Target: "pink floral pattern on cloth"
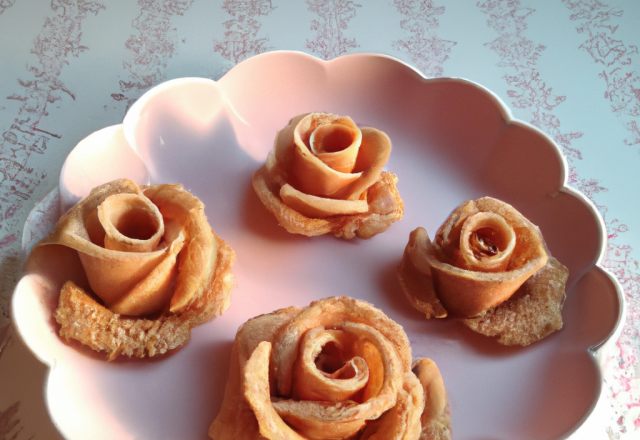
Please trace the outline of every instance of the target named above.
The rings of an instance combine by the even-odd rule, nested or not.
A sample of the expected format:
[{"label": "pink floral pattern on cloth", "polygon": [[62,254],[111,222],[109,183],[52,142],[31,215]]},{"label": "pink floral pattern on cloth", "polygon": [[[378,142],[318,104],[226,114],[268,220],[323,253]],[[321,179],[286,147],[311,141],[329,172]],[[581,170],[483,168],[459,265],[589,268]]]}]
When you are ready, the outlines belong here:
[{"label": "pink floral pattern on cloth", "polygon": [[258,55],[274,48],[267,45],[269,40],[268,36],[262,37],[258,36],[261,26],[259,18],[270,14],[274,9],[271,0],[224,0],[222,8],[231,18],[223,23],[225,30],[223,39],[214,39],[213,50],[232,63],[232,66],[251,56]]},{"label": "pink floral pattern on cloth", "polygon": [[[15,83],[0,108],[0,330],[8,321],[7,303],[19,271],[22,230],[25,220],[45,227],[56,217],[57,193],[48,194],[46,202],[50,208],[26,217],[34,203],[54,186],[59,171],[48,165],[48,159],[65,155],[71,147],[57,129],[60,102],[76,102],[78,89],[67,78],[72,62],[93,48],[87,47],[85,21],[89,15],[102,18],[107,3],[101,1],[55,0],[46,3],[50,7],[37,35],[21,35],[30,44],[31,59]],[[637,260],[638,247],[624,241],[631,219],[618,219],[613,208],[599,201],[599,196],[610,191],[599,178],[579,174],[576,163],[589,160],[588,151],[578,145],[585,133],[564,128],[560,105],[572,98],[554,93],[551,75],[538,65],[547,47],[527,37],[530,20],[537,4],[530,0],[480,0],[472,13],[482,17],[496,38],[484,44],[499,60],[498,66],[509,89],[505,98],[516,116],[546,131],[562,149],[569,164],[569,183],[587,195],[597,206],[605,220],[609,241],[604,264],[622,283],[628,304],[628,316],[606,379],[605,391],[616,414],[606,433],[613,439],[635,438],[640,430],[640,266]],[[381,41],[397,52],[388,53],[404,58],[428,76],[444,76],[447,61],[456,56],[457,47],[474,39],[472,32],[460,28],[454,42],[444,19],[454,17],[448,2],[429,0],[394,0],[384,5],[348,0],[305,0],[306,12],[311,16],[306,34],[290,36],[287,47],[275,44],[268,35],[285,22],[289,5],[271,0],[225,0],[215,15],[208,16],[202,29],[210,44],[200,52],[225,59],[224,71],[246,58],[274,49],[303,49],[326,60],[357,51],[375,51]],[[564,25],[582,38],[582,44],[574,49],[601,68],[597,78],[605,89],[603,98],[626,132],[624,147],[640,145],[640,75],[637,70],[639,41],[630,41],[619,34],[622,27],[636,26],[632,18],[625,18],[625,8],[600,0],[560,0],[568,14]],[[176,18],[195,19],[187,16],[198,3],[191,0],[139,0],[137,14],[119,17],[132,30],[116,60],[118,79],[99,106],[121,102],[129,106],[145,91],[171,77],[166,71],[170,60],[178,55],[178,47],[189,43],[182,39]],[[364,8],[380,8],[380,14],[394,14],[396,28],[375,37],[358,31],[355,24]],[[20,438],[19,403],[0,409],[0,438]],[[22,5],[14,0],[0,0],[0,21],[7,20]],[[41,237],[24,237],[27,248]]]},{"label": "pink floral pattern on cloth", "polygon": [[[37,63],[27,67],[28,75],[18,79],[18,90],[5,98],[21,103],[9,127],[0,127],[3,132],[0,141],[0,254],[3,268],[0,284],[0,325],[8,316],[7,303],[19,272],[20,232],[26,216],[31,208],[30,199],[38,193],[38,188],[48,176],[48,170],[37,164],[41,162],[38,157],[44,155],[49,147],[56,144],[62,136],[52,130],[41,126],[47,126],[45,121],[56,108],[56,103],[63,99],[75,99],[75,95],[60,78],[63,68],[69,64],[69,58],[78,56],[89,48],[82,44],[82,25],[88,14],[97,14],[106,7],[100,3],[83,1],[65,2],[53,0],[50,5],[52,11],[35,40],[31,53],[37,56]],[[4,11],[14,3],[4,1],[2,5]]]},{"label": "pink floral pattern on cloth", "polygon": [[443,76],[443,63],[449,58],[449,54],[456,42],[443,39],[438,37],[437,32],[439,25],[438,16],[444,15],[445,7],[436,5],[433,0],[394,0],[393,4],[398,11],[406,17],[399,25],[402,29],[409,33],[409,37],[393,41],[393,47],[408,54],[415,66],[419,68],[425,75],[436,77]]},{"label": "pink floral pattern on cloth", "polygon": [[178,43],[175,30],[172,26],[171,20],[175,15],[182,16],[187,11],[194,0],[163,0],[159,1],[147,0],[139,0],[140,10],[140,15],[133,20],[130,26],[137,31],[128,38],[125,45],[131,54],[131,59],[122,62],[124,68],[128,73],[128,80],[119,80],[120,91],[110,94],[115,101],[127,101],[127,108],[148,89],[167,79],[164,71],[168,61],[176,51],[176,47]]},{"label": "pink floral pattern on cloth", "polygon": [[588,0],[562,0],[572,13],[569,19],[578,22],[577,32],[584,35],[587,39],[580,47],[590,55],[594,62],[602,66],[602,72],[598,75],[606,82],[606,91],[603,97],[610,101],[612,110],[621,120],[631,136],[623,142],[628,145],[640,144],[640,75],[633,68],[632,57],[638,54],[638,46],[626,43],[615,35],[619,25],[615,24],[623,15],[624,11],[618,7],[612,6],[604,2]]},{"label": "pink floral pattern on cloth", "polygon": [[0,439],[5,439],[9,440],[18,438],[18,435],[22,432],[23,428],[18,417],[17,418],[19,407],[19,402],[16,402],[8,407],[0,410]]},{"label": "pink floral pattern on cloth", "polygon": [[316,31],[316,35],[311,41],[307,40],[306,48],[326,60],[337,57],[351,50],[360,47],[355,38],[349,38],[344,34],[348,27],[349,21],[356,17],[356,10],[363,6],[350,0],[307,0],[308,9],[319,17],[312,20],[310,29]]},{"label": "pink floral pattern on cloth", "polygon": [[1,14],[7,9],[12,6],[15,2],[15,0],[0,0],[0,14]]}]

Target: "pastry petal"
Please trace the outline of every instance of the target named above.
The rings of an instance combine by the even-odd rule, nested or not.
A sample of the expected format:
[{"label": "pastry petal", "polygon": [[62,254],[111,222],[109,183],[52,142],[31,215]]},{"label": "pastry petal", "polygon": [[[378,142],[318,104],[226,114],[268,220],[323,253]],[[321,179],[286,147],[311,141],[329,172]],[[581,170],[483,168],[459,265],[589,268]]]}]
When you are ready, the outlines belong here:
[{"label": "pastry petal", "polygon": [[431,267],[428,262],[426,256],[430,252],[431,244],[427,231],[423,227],[419,227],[410,233],[410,237],[404,252],[401,264],[398,270],[399,279],[406,297],[414,308],[424,313],[429,320],[431,317],[442,318],[447,316],[447,311],[442,304],[435,291],[431,274]]},{"label": "pastry petal", "polygon": [[280,195],[280,188],[283,184],[277,180],[272,180],[273,175],[269,174],[266,164],[255,172],[252,179],[252,183],[257,195],[265,206],[276,218],[279,224],[291,233],[313,236],[321,235],[330,232],[336,236],[351,239],[356,236],[367,239],[385,231],[392,223],[401,219],[403,215],[404,205],[396,188],[397,178],[394,174],[384,171],[377,180],[367,191],[367,197],[368,211],[360,214],[334,215],[322,218],[314,218],[308,217],[284,204]]},{"label": "pastry petal", "polygon": [[179,313],[185,310],[192,302],[206,288],[207,282],[212,277],[217,264],[218,246],[206,217],[203,203],[183,189],[182,185],[157,185],[145,189],[144,193],[158,208],[162,213],[165,223],[165,237],[171,240],[183,233],[185,237],[185,244],[179,255],[178,272],[175,291],[171,299],[170,310],[175,313]]},{"label": "pastry petal", "polygon": [[176,259],[184,244],[184,237],[180,235],[180,238],[175,240],[170,247],[162,262],[156,266],[148,276],[138,284],[121,299],[110,307],[113,312],[126,315],[139,316],[159,312],[165,309],[170,300],[173,295],[175,286],[175,279],[177,271]]},{"label": "pastry petal", "polygon": [[423,388],[420,382],[413,373],[407,373],[404,378],[403,389],[399,391],[396,405],[375,422],[367,424],[367,428],[363,432],[359,440],[418,440],[421,432],[421,416],[424,410],[425,402]]},{"label": "pastry petal", "polygon": [[310,218],[323,218],[338,215],[366,213],[369,208],[367,200],[339,200],[320,197],[306,194],[297,190],[287,183],[280,188],[280,197],[283,203],[290,208],[299,213]]},{"label": "pastry petal", "polygon": [[[333,197],[350,200],[355,200],[378,180],[382,171],[390,156],[392,145],[390,139],[384,132],[374,128],[368,127],[362,127],[362,142],[353,172],[361,172],[362,173],[358,178],[335,193]],[[381,204],[379,212],[388,212],[392,209],[384,209]],[[387,204],[393,201],[387,200]]]},{"label": "pastry petal", "polygon": [[500,215],[490,212],[481,212],[468,216],[462,227],[460,237],[460,253],[465,263],[466,269],[483,272],[497,272],[506,270],[512,257],[516,242],[516,235],[512,227]]},{"label": "pastry petal", "polygon": [[[355,340],[363,342],[367,341],[373,344],[381,354],[382,364],[371,368],[380,368],[383,375],[383,385],[375,395],[359,404],[355,402],[346,404],[344,402],[334,403],[305,400],[285,400],[274,402],[274,406],[279,415],[298,430],[304,432],[306,436],[317,439],[330,438],[345,438],[354,434],[364,426],[365,421],[376,419],[389,409],[395,405],[398,392],[402,387],[404,372],[395,350],[382,334],[368,325],[350,322],[345,322],[341,329],[353,336]],[[293,395],[299,394],[294,391]]]},{"label": "pastry petal", "polygon": [[425,358],[421,358],[414,362],[412,370],[419,381],[424,391],[425,400],[424,410],[421,416],[421,431],[420,440],[449,440],[452,438],[450,410],[444,382],[441,374],[436,364],[432,360]]},{"label": "pastry petal", "polygon": [[284,422],[276,412],[271,402],[269,391],[269,360],[271,349],[271,343],[263,340],[256,348],[247,362],[244,371],[243,384],[244,396],[251,407],[254,413],[259,425],[260,434],[270,440],[305,440],[305,438],[299,435]]}]

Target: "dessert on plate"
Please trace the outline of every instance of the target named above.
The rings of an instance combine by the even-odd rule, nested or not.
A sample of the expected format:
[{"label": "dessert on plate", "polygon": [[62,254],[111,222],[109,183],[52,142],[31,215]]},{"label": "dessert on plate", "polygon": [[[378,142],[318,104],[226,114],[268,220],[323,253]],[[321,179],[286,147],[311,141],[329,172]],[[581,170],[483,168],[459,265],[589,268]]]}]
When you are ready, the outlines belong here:
[{"label": "dessert on plate", "polygon": [[314,302],[308,307],[290,307],[251,319],[241,326],[237,333],[232,349],[230,372],[221,410],[210,427],[209,434],[213,440],[303,439],[346,439],[425,440],[451,438],[450,416],[445,387],[439,370],[432,360],[421,358],[412,363],[411,349],[403,328],[369,303],[346,297],[331,297]]},{"label": "dessert on plate", "polygon": [[335,236],[350,239],[354,237],[369,238],[384,231],[394,222],[403,218],[404,205],[396,187],[397,177],[393,174],[383,170],[391,151],[391,141],[384,132],[370,127],[358,127],[350,117],[321,113],[301,114],[290,120],[289,124],[277,133],[273,147],[264,165],[255,172],[252,181],[255,191],[267,209],[274,214],[281,226],[293,233],[314,236],[332,232]]},{"label": "dessert on plate", "polygon": [[411,233],[399,270],[399,276],[405,295],[413,306],[430,317],[442,318],[449,316],[460,318],[470,329],[489,336],[497,336],[498,342],[507,345],[526,345],[539,340],[562,328],[561,312],[565,297],[565,287],[569,270],[550,255],[540,230],[509,204],[493,198],[465,201],[453,212],[435,234],[435,239],[431,241],[426,230],[420,226]]},{"label": "dessert on plate", "polygon": [[223,313],[228,306],[233,280],[231,267],[235,260],[235,252],[212,231],[204,212],[204,205],[180,185],[154,185],[141,187],[126,178],[98,186],[60,218],[53,233],[36,244],[25,263],[25,272],[35,272],[42,275],[60,295],[55,315],[63,338],[77,340],[97,351],[105,351],[110,361],[121,355],[141,357],[163,354],[188,343],[191,328]]}]

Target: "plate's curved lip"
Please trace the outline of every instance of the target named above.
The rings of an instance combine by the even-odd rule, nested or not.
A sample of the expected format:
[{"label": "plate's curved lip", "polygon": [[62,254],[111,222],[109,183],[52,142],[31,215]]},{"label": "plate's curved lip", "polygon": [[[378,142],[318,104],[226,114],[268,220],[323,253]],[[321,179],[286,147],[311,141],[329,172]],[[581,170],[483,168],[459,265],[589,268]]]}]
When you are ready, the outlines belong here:
[{"label": "plate's curved lip", "polygon": [[[589,418],[602,394],[604,366],[608,349],[617,339],[622,331],[626,317],[627,304],[619,280],[602,265],[607,244],[606,225],[595,204],[581,192],[567,185],[568,171],[568,163],[559,146],[548,134],[531,124],[513,117],[510,109],[498,95],[484,86],[468,79],[457,77],[427,77],[415,67],[406,62],[386,54],[368,53],[347,54],[330,60],[324,60],[304,52],[279,50],[257,55],[246,60],[233,67],[217,82],[206,78],[192,77],[178,78],[167,81],[151,88],[138,99],[125,115],[123,122],[125,137],[129,142],[132,135],[126,128],[135,124],[135,116],[140,114],[139,109],[155,95],[169,87],[185,82],[192,81],[210,84],[221,90],[218,82],[231,73],[242,64],[262,58],[282,55],[307,58],[324,67],[333,63],[358,58],[379,58],[388,60],[402,65],[419,75],[424,81],[451,81],[469,84],[483,91],[495,101],[505,122],[520,124],[544,137],[553,148],[562,165],[562,182],[558,192],[563,192],[575,197],[588,207],[592,215],[597,220],[600,243],[597,257],[593,267],[605,274],[615,289],[619,305],[617,320],[609,334],[600,341],[587,349],[598,373],[599,381],[599,390],[588,410],[561,438],[569,438]],[[23,275],[13,291],[10,312],[12,326],[18,336],[38,359],[49,367],[44,380],[44,398],[48,413],[52,414],[47,397],[51,375],[57,365],[56,357],[44,358],[27,343],[17,324],[13,298],[25,278]],[[39,206],[39,201],[27,218],[33,214]],[[23,244],[25,240],[26,229],[23,229]],[[63,436],[55,420],[53,422]],[[21,257],[26,257],[24,248]],[[53,191],[59,191],[57,186]],[[227,105],[234,105],[227,101]],[[51,196],[51,192],[44,197]]]},{"label": "plate's curved lip", "polygon": [[[26,276],[23,275],[14,289],[12,297],[12,303],[10,309],[10,313],[11,327],[14,333],[39,361],[49,367],[48,374],[56,367],[56,361],[55,357],[47,357],[43,356],[37,351],[32,348],[24,337],[20,330],[19,324],[16,320],[16,312],[13,299],[21,283],[25,282]],[[45,381],[44,393],[47,393],[47,386],[48,377]],[[53,190],[58,191],[57,187]]]},{"label": "plate's curved lip", "polygon": [[[125,139],[132,145],[134,137],[133,128],[139,120],[141,115],[141,109],[155,96],[170,88],[183,83],[189,82],[206,84],[215,88],[219,89],[217,82],[209,78],[195,77],[182,77],[165,81],[153,87],[145,92],[128,110],[124,117],[122,122]],[[133,147],[131,148],[137,153]]]},{"label": "plate's curved lip", "polygon": [[[20,279],[14,288],[12,294],[9,312],[10,314],[10,322],[13,332],[38,360],[49,367],[49,371],[47,372],[47,376],[56,364],[56,358],[51,356],[45,357],[40,353],[32,348],[22,334],[19,327],[16,311],[14,298],[21,284],[25,282],[26,278],[29,274],[21,273]],[[25,227],[23,227],[21,245],[21,249],[19,253],[19,263],[22,268],[30,251],[33,246],[29,246],[30,239],[27,235],[28,231],[26,227],[37,211],[40,205],[46,200],[51,197],[56,193],[59,193],[59,187],[57,184],[53,189],[46,193],[35,205],[28,215],[25,221]],[[46,384],[47,379],[45,379],[45,386],[44,390],[46,396],[47,389]]]},{"label": "plate's curved lip", "polygon": [[[414,66],[402,60],[391,55],[380,53],[366,52],[342,55],[329,60],[325,60],[310,54],[304,52],[291,50],[275,50],[256,55],[241,62],[233,67],[224,75],[219,80],[215,81],[217,83],[247,62],[254,62],[263,58],[267,58],[277,56],[290,56],[304,58],[322,66],[326,66],[347,60],[360,58],[383,59],[399,64],[410,70],[424,80],[435,81],[458,81],[470,84],[482,90],[497,102],[502,113],[503,119],[508,122],[515,121],[521,122],[545,134],[536,127],[523,121],[518,120],[513,117],[510,109],[498,95],[486,87],[472,80],[460,77],[430,77],[426,76],[418,69]],[[559,148],[550,137],[560,156],[566,161]],[[177,78],[179,79],[167,81],[168,82],[190,78]]]}]

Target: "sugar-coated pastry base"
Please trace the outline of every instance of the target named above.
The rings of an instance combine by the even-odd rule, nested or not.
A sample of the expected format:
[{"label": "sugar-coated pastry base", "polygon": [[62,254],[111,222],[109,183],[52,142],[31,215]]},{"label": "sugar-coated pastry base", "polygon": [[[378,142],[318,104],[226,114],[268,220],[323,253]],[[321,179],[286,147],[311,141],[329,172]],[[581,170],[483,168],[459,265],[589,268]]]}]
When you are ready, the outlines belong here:
[{"label": "sugar-coated pastry base", "polygon": [[110,361],[121,355],[142,358],[165,354],[169,351],[181,347],[189,341],[192,328],[222,314],[230,305],[230,293],[234,284],[234,278],[231,272],[231,267],[235,260],[235,253],[230,246],[214,234],[218,250],[216,268],[201,294],[185,310],[178,314],[166,313],[154,318],[124,316],[113,312],[102,305],[91,295],[70,281],[63,286],[55,316],[57,322],[61,325],[60,335],[67,339],[75,339],[94,350],[106,353]]},{"label": "sugar-coated pastry base", "polygon": [[511,298],[493,309],[489,310],[482,316],[474,318],[464,319],[463,323],[471,329],[487,336],[497,337],[497,341],[504,345],[520,345],[525,346],[542,339],[554,332],[561,329],[563,325],[561,313],[566,295],[565,287],[569,272],[567,268],[555,259],[551,257],[546,265],[525,282]]},{"label": "sugar-coated pastry base", "polygon": [[[568,269],[551,256],[546,265],[525,282],[508,300],[477,317],[462,319],[463,323],[472,330],[487,336],[496,337],[497,342],[504,345],[520,345],[525,346],[544,338],[563,326],[561,313],[566,295],[565,287],[568,276]],[[432,317],[443,318],[448,316],[433,288],[432,278],[417,270],[405,252],[398,272],[404,294],[414,308],[424,313],[428,319]]]}]

